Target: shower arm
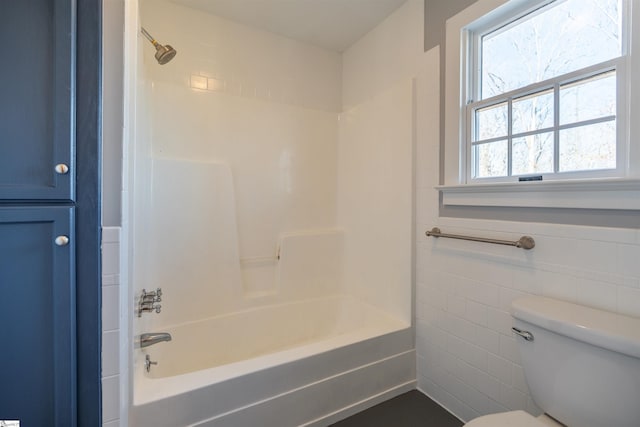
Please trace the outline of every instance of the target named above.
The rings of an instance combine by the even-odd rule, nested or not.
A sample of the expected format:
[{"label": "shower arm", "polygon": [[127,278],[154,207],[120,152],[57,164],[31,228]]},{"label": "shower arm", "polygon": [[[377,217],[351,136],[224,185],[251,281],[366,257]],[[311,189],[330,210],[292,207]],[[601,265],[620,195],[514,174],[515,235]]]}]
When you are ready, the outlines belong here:
[{"label": "shower arm", "polygon": [[144,27],[141,27],[141,31],[144,36],[155,46],[159,44],[145,29]]}]

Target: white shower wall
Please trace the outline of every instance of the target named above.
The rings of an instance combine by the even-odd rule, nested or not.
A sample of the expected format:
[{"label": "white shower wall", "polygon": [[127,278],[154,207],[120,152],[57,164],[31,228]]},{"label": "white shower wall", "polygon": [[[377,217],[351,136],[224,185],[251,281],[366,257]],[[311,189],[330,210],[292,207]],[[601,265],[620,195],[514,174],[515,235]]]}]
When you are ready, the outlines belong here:
[{"label": "white shower wall", "polygon": [[[136,295],[143,288],[152,289],[164,282],[165,298],[162,315],[149,324],[145,315],[139,325],[157,328],[259,305],[340,293],[350,293],[408,322],[411,318],[411,258],[413,114],[413,74],[400,75],[355,101],[342,113],[343,55],[252,28],[168,1],[145,1],[140,4],[140,23],[160,41],[174,46],[179,52],[173,61],[161,67],[153,58],[153,47],[140,38],[143,59],[138,116],[134,197],[137,204],[133,228],[138,246],[134,245]],[[417,0],[410,10],[401,7],[403,17],[416,10]],[[344,57],[362,50],[357,43]]]},{"label": "white shower wall", "polygon": [[412,202],[413,108],[414,90],[413,79],[403,80],[366,101],[346,111],[341,115],[340,126],[338,212],[338,222],[345,231],[344,260],[344,281],[349,293],[377,306],[409,323],[411,310],[411,270]]},{"label": "white shower wall", "polygon": [[413,201],[414,173],[420,173],[414,169],[417,118],[415,77],[419,74],[424,56],[422,47],[424,7],[422,0],[409,0],[381,23],[343,53],[342,88],[343,110],[340,121],[338,215],[339,225],[345,229],[345,286],[350,293],[409,322],[412,318],[412,277],[413,253],[411,245],[413,232]]},{"label": "white shower wall", "polygon": [[[169,283],[160,323],[164,325],[199,319],[251,306],[340,292],[342,236],[336,226],[338,123],[341,59],[340,55],[166,1],[143,1],[140,5],[141,24],[165,43],[170,43],[179,51],[175,60],[161,67],[153,60],[153,48],[141,39],[144,60],[141,90],[146,111],[138,111],[139,131],[136,143],[137,219],[135,226],[138,241],[149,243],[148,251],[138,244],[136,283]],[[299,279],[303,270],[309,272],[309,259],[294,266],[289,260],[302,254],[324,267],[325,274],[305,283]],[[288,260],[277,257],[289,253]]]}]

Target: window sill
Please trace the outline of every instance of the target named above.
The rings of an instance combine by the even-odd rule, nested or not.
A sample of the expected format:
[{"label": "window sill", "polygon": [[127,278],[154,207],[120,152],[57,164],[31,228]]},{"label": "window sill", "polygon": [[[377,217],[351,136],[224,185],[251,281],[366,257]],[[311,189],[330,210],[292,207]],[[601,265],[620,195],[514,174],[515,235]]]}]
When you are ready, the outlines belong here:
[{"label": "window sill", "polygon": [[523,182],[482,184],[447,185],[435,187],[442,193],[444,205],[468,206],[519,207],[561,208],[594,209],[633,210],[640,210],[640,179],[600,179],[596,180]]}]

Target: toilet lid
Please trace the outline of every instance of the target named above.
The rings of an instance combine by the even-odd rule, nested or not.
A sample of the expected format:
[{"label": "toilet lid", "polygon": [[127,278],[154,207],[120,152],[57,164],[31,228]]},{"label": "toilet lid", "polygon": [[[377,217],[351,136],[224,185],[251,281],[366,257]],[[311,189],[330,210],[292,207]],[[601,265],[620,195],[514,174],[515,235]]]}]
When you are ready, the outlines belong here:
[{"label": "toilet lid", "polygon": [[464,427],[548,427],[548,426],[526,412],[520,410],[510,412],[500,413],[479,417],[464,425]]}]

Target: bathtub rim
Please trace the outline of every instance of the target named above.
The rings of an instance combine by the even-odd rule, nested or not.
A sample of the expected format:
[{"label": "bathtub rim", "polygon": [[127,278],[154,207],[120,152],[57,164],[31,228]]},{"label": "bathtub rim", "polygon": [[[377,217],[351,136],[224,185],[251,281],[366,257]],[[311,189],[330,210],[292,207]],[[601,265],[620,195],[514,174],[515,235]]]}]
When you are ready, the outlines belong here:
[{"label": "bathtub rim", "polygon": [[[412,330],[412,324],[396,318],[376,307],[347,295],[334,295],[323,297],[253,308],[242,312],[272,308],[309,302],[320,299],[326,300],[333,299],[350,299],[381,315],[385,321],[384,327],[361,327],[349,332],[338,335],[332,335],[307,344],[227,364],[172,376],[157,378],[151,378],[143,372],[143,358],[146,352],[138,347],[134,348],[134,375],[132,375],[132,407],[138,407],[164,399],[205,388],[212,385],[226,382],[242,376],[268,370],[300,360],[307,359],[339,349],[345,349],[363,342],[379,339],[383,340],[387,336]],[[222,318],[240,313],[239,311],[193,322],[187,322],[172,327],[180,327],[199,322]]]},{"label": "bathtub rim", "polygon": [[[404,329],[335,349],[247,375],[167,398],[131,407],[131,422],[135,423],[156,420],[158,427],[173,427],[177,425],[200,425],[201,421],[212,420],[224,421],[248,410],[265,405],[270,410],[281,410],[287,413],[287,409],[278,405],[281,397],[298,395],[298,391],[313,389],[322,384],[338,384],[345,375],[353,379],[347,388],[359,389],[373,378],[383,382],[379,390],[358,398],[342,387],[329,394],[324,393],[311,395],[316,402],[335,402],[331,410],[312,413],[302,425],[324,425],[321,420],[331,420],[335,422],[347,416],[357,409],[361,410],[374,404],[379,393],[389,398],[416,387],[415,358],[415,348],[413,344],[413,326]],[[402,358],[403,374],[394,373],[383,368],[389,363],[394,364]],[[300,410],[307,411],[308,402],[304,398],[297,403]]]}]

